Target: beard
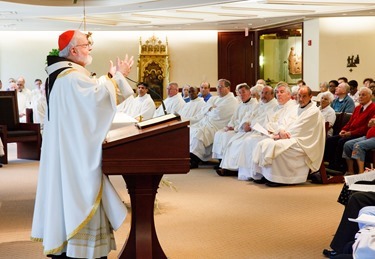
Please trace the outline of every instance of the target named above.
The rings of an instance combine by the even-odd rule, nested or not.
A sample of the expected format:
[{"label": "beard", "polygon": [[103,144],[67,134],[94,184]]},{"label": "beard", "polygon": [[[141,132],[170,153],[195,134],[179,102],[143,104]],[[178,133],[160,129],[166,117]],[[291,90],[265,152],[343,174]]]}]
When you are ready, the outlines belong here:
[{"label": "beard", "polygon": [[93,59],[92,56],[88,55],[86,56],[81,56],[77,59],[77,63],[82,64],[84,65],[82,66],[86,66],[91,64]]}]

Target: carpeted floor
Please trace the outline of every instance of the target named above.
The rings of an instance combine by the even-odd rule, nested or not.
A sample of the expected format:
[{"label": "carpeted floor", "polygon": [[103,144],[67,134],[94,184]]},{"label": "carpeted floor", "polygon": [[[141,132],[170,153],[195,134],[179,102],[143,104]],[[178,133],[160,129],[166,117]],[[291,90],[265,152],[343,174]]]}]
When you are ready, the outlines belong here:
[{"label": "carpeted floor", "polygon": [[[155,222],[160,243],[166,255],[172,259],[185,259],[270,258],[323,258],[321,253],[323,248],[327,248],[339,222],[343,208],[336,200],[341,188],[341,184],[327,185],[318,185],[309,183],[290,187],[271,188],[249,182],[238,181],[235,177],[220,177],[209,167],[195,169],[185,175],[170,175],[166,178],[173,183],[177,191],[162,185],[157,195],[158,208],[155,212]],[[11,159],[9,164],[0,169],[0,258],[32,258],[44,258],[41,244],[29,241],[38,171],[38,161],[16,160],[14,154],[15,147],[11,145]],[[115,233],[118,250],[109,254],[110,259],[116,258],[129,232],[130,214],[122,227]],[[110,176],[111,180],[126,204],[130,202],[122,177]]]}]

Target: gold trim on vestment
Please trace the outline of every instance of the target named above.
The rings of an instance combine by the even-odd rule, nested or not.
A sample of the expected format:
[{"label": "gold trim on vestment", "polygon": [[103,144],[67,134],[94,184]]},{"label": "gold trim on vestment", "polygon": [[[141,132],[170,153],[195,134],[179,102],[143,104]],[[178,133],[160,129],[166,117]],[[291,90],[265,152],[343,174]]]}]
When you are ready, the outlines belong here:
[{"label": "gold trim on vestment", "polygon": [[68,74],[72,72],[77,71],[76,69],[72,68],[68,69],[67,69],[61,72],[57,77],[58,78],[60,78],[67,75]]},{"label": "gold trim on vestment", "polygon": [[[68,236],[66,241],[64,241],[62,245],[56,248],[48,250],[49,251],[44,250],[44,253],[45,255],[50,254],[55,254],[63,249],[67,244],[69,239],[70,239],[80,231],[92,218],[96,212],[100,204],[101,198],[102,198],[103,186],[103,178],[101,181],[101,184],[99,192],[94,204],[93,208],[89,214],[83,222],[74,230]],[[43,240],[43,238],[37,238],[31,237],[30,239],[33,241],[42,242]]]},{"label": "gold trim on vestment", "polygon": [[118,101],[117,93],[120,92],[121,94],[121,92],[116,81],[112,78],[111,78],[107,75],[106,74],[106,78],[112,82],[115,88],[115,101],[117,106],[119,104]]},{"label": "gold trim on vestment", "polygon": [[91,220],[98,208],[102,197],[103,185],[103,181],[102,179],[100,189],[93,208],[86,219],[74,230],[69,234],[67,238],[68,240],[72,238],[75,235]]}]

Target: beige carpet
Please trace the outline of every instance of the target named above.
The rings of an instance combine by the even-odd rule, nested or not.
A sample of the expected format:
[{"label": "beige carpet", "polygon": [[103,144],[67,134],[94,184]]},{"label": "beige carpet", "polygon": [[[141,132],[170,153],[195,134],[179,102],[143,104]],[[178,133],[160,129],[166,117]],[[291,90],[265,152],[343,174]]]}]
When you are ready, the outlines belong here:
[{"label": "beige carpet", "polygon": [[[327,248],[339,222],[344,207],[335,201],[342,185],[317,185],[308,183],[292,187],[272,188],[240,181],[233,177],[219,177],[210,167],[193,169],[188,175],[171,175],[167,177],[178,190],[174,190],[164,186],[160,188],[157,196],[159,209],[155,212],[155,222],[160,243],[167,256],[172,259],[247,258],[323,258],[321,252],[323,248]],[[14,159],[15,146],[9,145],[12,152],[10,163],[0,169],[0,258],[44,258],[41,244],[29,241],[38,171],[38,162]],[[118,250],[110,253],[109,259],[116,258],[129,232],[130,215],[116,234]],[[115,176],[110,178],[125,203],[130,202],[122,177]]]}]

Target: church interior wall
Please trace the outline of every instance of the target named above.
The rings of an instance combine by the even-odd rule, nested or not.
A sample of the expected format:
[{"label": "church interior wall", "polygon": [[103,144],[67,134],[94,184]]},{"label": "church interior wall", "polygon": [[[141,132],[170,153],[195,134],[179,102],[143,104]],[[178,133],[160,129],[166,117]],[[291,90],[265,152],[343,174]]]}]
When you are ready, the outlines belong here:
[{"label": "church interior wall", "polygon": [[[106,74],[109,66],[109,59],[115,60],[117,56],[123,57],[126,53],[133,55],[136,60],[138,58],[140,37],[143,42],[154,35],[164,42],[168,39],[170,66],[170,81],[175,81],[181,86],[184,84],[190,84],[198,87],[202,81],[208,81],[214,86],[218,78],[217,65],[217,31],[157,31],[123,32],[106,32],[93,32],[94,45],[92,53],[93,59],[93,64],[87,67],[89,71],[94,72],[98,75]],[[22,75],[26,80],[26,86],[32,90],[34,86],[33,83],[35,78],[41,78],[44,82],[46,77],[45,68],[45,64],[46,56],[52,48],[57,48],[57,41],[58,37],[61,32],[52,31],[24,32],[0,32],[0,79],[6,84],[8,78],[12,77],[16,78]],[[129,76],[132,79],[137,80],[137,70],[136,64]]]},{"label": "church interior wall", "polygon": [[[375,36],[373,32],[375,31],[375,17],[341,17],[337,18],[320,18],[320,58],[319,77],[320,81],[327,81],[344,76],[350,80],[355,79],[361,85],[364,78],[369,77],[375,78],[374,64],[375,58],[375,53],[372,48],[375,44]],[[359,56],[361,62],[354,67],[347,67],[348,61],[348,57],[355,56]]]},{"label": "church interior wall", "polygon": [[[303,31],[303,78],[314,90],[318,90],[319,82],[336,79],[342,75],[360,82],[366,77],[375,77],[372,60],[375,60],[375,53],[373,49],[375,42],[375,36],[373,32],[375,28],[375,17],[342,17],[338,18],[322,18],[305,21]],[[144,31],[140,32],[94,32],[94,48],[92,54],[95,62],[87,68],[99,75],[106,73],[109,59],[115,60],[117,56],[128,53],[138,59],[140,37],[143,41],[154,35],[164,42],[168,39],[170,58],[170,81],[175,81],[182,85],[189,84],[198,86],[202,81],[207,80],[214,87],[218,78],[217,63],[217,31]],[[35,78],[40,78],[44,81],[46,77],[45,69],[45,57],[52,48],[56,48],[58,35],[62,32],[55,32],[42,31],[36,32],[0,32],[0,79],[6,83],[8,78],[23,75],[26,79],[26,86],[33,89],[33,82]],[[359,55],[360,63],[350,71],[346,64],[349,55]],[[137,70],[135,67],[129,77],[137,80]],[[307,46],[310,39],[312,46]]]}]

